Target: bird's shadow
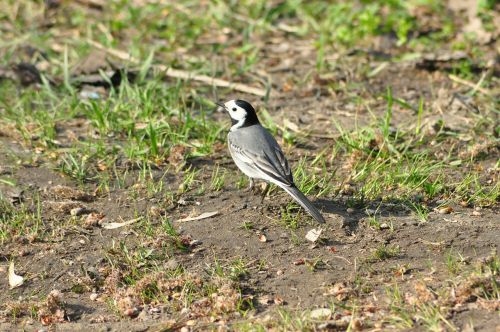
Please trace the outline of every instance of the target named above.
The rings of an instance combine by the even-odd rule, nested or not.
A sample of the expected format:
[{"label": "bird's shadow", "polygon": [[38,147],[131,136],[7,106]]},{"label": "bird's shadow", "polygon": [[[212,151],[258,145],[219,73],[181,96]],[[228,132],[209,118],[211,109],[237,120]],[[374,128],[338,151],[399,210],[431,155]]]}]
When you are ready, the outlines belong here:
[{"label": "bird's shadow", "polygon": [[404,201],[396,200],[386,202],[376,201],[366,201],[354,203],[350,202],[348,198],[343,197],[338,199],[319,199],[314,202],[317,207],[324,213],[340,215],[342,219],[342,227],[346,229],[347,233],[354,233],[358,230],[363,219],[372,216],[385,218],[390,217],[403,217],[411,214],[411,210],[407,206]]}]

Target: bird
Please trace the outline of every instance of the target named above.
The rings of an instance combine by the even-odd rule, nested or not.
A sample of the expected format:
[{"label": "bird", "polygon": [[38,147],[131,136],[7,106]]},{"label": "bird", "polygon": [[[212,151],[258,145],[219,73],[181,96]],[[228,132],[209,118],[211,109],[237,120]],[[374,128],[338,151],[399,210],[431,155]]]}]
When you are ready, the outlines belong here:
[{"label": "bird", "polygon": [[218,111],[225,111],[229,114],[231,121],[231,126],[227,135],[228,147],[233,160],[238,168],[247,176],[250,178],[250,188],[253,186],[254,180],[262,180],[276,185],[284,190],[319,223],[324,223],[325,220],[321,213],[301,191],[295,185],[291,169],[287,160],[281,148],[275,139],[269,131],[261,125],[254,108],[248,101],[236,99],[238,100],[230,100],[224,103],[218,102],[214,103],[218,106]]}]

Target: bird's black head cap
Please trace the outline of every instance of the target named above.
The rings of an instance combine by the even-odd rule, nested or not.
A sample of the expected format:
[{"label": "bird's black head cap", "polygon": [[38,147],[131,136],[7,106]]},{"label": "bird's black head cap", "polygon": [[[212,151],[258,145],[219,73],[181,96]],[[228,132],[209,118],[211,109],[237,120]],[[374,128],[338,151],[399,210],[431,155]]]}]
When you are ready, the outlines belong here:
[{"label": "bird's black head cap", "polygon": [[235,99],[235,104],[245,110],[247,114],[244,122],[242,126],[240,127],[246,127],[254,125],[260,123],[257,116],[256,112],[252,105],[248,102],[244,100],[238,100],[240,99],[236,100]]}]

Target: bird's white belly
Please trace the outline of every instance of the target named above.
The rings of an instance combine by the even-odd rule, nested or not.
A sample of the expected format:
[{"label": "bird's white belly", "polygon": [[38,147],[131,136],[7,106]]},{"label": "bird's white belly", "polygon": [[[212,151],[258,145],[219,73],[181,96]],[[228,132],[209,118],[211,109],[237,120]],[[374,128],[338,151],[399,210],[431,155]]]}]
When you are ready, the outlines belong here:
[{"label": "bird's white belly", "polygon": [[247,163],[241,160],[233,155],[233,159],[238,168],[246,175],[249,177],[257,179],[264,179],[263,176],[262,172],[261,172],[257,169],[256,169]]}]

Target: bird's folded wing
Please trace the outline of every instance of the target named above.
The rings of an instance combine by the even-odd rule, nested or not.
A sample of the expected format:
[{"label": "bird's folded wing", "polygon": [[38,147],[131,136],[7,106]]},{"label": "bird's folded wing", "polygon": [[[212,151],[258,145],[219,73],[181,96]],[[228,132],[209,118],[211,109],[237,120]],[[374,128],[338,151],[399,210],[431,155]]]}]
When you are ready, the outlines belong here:
[{"label": "bird's folded wing", "polygon": [[239,147],[232,143],[231,142],[230,147],[233,153],[237,156],[239,160],[260,171],[278,183],[284,185],[289,186],[293,185],[293,177],[288,163],[281,150],[275,148],[274,155],[269,155],[265,153],[259,154],[250,152]]}]

